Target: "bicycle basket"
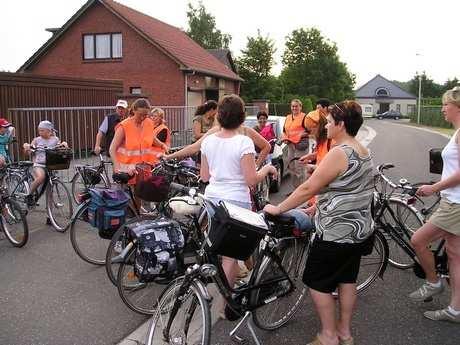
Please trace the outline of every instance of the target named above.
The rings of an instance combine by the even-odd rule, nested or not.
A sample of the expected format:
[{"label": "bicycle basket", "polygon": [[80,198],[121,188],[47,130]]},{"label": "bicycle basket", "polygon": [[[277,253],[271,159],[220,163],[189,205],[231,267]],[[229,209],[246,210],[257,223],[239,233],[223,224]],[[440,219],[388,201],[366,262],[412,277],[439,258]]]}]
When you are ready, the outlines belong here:
[{"label": "bicycle basket", "polygon": [[206,250],[212,253],[229,257],[241,260],[245,260],[250,257],[267,231],[268,227],[264,220],[262,215],[221,200],[218,206],[210,204],[214,213],[211,217],[211,224],[206,242]]},{"label": "bicycle basket", "polygon": [[60,148],[58,149],[50,149],[45,151],[46,157],[46,167],[50,170],[65,170],[69,168],[73,153],[71,149],[67,148]]},{"label": "bicycle basket", "polygon": [[160,202],[166,200],[168,197],[170,184],[166,177],[159,175],[151,176],[147,178],[142,180],[138,179],[135,186],[135,195],[141,199],[146,201],[153,202]]},{"label": "bicycle basket", "polygon": [[441,155],[442,149],[437,148],[433,148],[429,150],[429,161],[430,165],[429,167],[430,173],[437,174],[442,174],[443,164],[442,157]]}]

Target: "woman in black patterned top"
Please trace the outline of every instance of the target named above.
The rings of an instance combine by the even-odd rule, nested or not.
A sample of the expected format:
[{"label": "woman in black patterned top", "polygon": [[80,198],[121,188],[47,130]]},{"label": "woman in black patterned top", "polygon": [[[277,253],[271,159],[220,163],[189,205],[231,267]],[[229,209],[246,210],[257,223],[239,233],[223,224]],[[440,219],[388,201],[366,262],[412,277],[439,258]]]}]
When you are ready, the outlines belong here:
[{"label": "woman in black patterned top", "polygon": [[[327,153],[310,178],[301,185],[285,200],[277,206],[267,205],[264,210],[272,214],[281,214],[302,204],[317,194],[317,210],[314,218],[317,235],[306,264],[303,280],[308,287],[321,321],[321,330],[311,345],[350,345],[354,343],[351,334],[351,320],[356,298],[356,282],[362,254],[372,245],[372,227],[371,206],[373,195],[373,164],[369,152],[354,138],[363,122],[361,106],[353,101],[346,101],[330,106],[327,127],[328,139],[332,139],[338,144]],[[336,318],[336,302],[331,293],[338,289],[339,319]]]}]

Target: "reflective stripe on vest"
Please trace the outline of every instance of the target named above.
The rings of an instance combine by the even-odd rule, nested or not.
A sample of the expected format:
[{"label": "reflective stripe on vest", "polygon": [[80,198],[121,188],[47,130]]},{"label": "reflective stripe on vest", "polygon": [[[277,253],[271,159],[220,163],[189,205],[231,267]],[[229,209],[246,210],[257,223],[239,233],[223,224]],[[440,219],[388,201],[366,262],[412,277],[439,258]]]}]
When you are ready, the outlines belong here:
[{"label": "reflective stripe on vest", "polygon": [[123,128],[125,136],[125,143],[117,149],[117,159],[120,163],[127,164],[135,164],[144,162],[153,164],[158,161],[157,152],[152,149],[152,145],[154,136],[154,126],[152,120],[148,118],[144,119],[140,129],[135,123],[132,117],[122,121],[119,125]]},{"label": "reflective stripe on vest", "polygon": [[301,113],[295,117],[291,114],[287,115],[284,126],[285,132],[283,136],[283,140],[288,140],[293,143],[299,143],[301,139],[302,134],[306,132],[306,131],[303,125],[306,116],[305,113]]}]

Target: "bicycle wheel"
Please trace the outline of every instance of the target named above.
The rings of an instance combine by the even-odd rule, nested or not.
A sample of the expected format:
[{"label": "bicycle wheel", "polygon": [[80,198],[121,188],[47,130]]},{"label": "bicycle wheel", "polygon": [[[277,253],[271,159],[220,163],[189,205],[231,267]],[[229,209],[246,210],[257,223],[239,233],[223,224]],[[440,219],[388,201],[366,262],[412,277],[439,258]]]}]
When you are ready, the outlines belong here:
[{"label": "bicycle wheel", "polygon": [[70,225],[70,238],[72,246],[80,258],[89,263],[96,265],[104,265],[106,256],[107,248],[109,244],[109,240],[104,239],[99,236],[97,228],[93,227],[88,221],[88,203],[80,205]]},{"label": "bicycle wheel", "polygon": [[56,230],[60,232],[65,232],[69,225],[72,218],[73,211],[73,207],[72,200],[70,193],[62,181],[57,179],[52,181],[52,184],[48,185],[46,195],[46,201],[48,217],[50,218],[51,223]]},{"label": "bicycle wheel", "polygon": [[[308,241],[294,238],[284,238],[277,241],[274,248],[275,254],[281,259],[281,263],[284,269],[294,284],[294,290],[283,296],[272,300],[274,297],[287,292],[290,286],[289,281],[285,280],[260,289],[255,289],[251,296],[251,304],[256,304],[264,301],[266,304],[254,310],[253,315],[254,322],[257,327],[266,330],[273,330],[279,328],[290,320],[301,305],[302,300],[306,294],[307,290],[306,286],[302,283],[302,276],[306,261],[308,252]],[[255,284],[260,284],[278,277],[282,277],[283,274],[279,266],[269,256],[264,256],[258,260],[262,260],[261,264],[256,266],[254,273],[256,275]]]},{"label": "bicycle wheel", "polygon": [[0,219],[0,225],[2,229],[5,233],[6,237],[13,246],[17,247],[21,247],[25,245],[28,241],[29,233],[28,226],[25,213],[20,207],[18,203],[13,200],[9,199],[5,201]]},{"label": "bicycle wheel", "polygon": [[356,285],[357,283],[357,292],[361,293],[368,289],[381,273],[385,270],[388,259],[388,245],[386,240],[383,234],[377,229],[375,229],[375,240],[373,250],[371,254],[366,256],[362,256],[358,275]]},{"label": "bicycle wheel", "polygon": [[134,267],[135,254],[137,247],[134,245],[128,253],[123,262],[119,266],[117,277],[117,289],[122,300],[131,310],[144,315],[152,315],[155,313],[156,303],[154,303],[158,298],[165,286],[154,282],[141,282],[135,272]]},{"label": "bicycle wheel", "polygon": [[[73,200],[77,204],[81,204],[81,200],[80,195],[89,188],[109,188],[109,184],[106,179],[106,177],[102,174],[98,174],[97,170],[88,168],[86,168],[81,172],[77,171],[73,177],[71,181],[71,192]],[[86,182],[81,173],[87,173]]]},{"label": "bicycle wheel", "polygon": [[[383,215],[384,220],[395,228],[403,238],[409,241],[412,236],[412,234],[424,224],[422,217],[416,209],[401,200],[393,198],[389,200],[389,206],[397,218],[397,222],[390,214],[387,210]],[[386,237],[389,247],[389,263],[394,267],[401,269],[407,269],[413,267],[414,263],[413,259],[401,248],[399,244],[388,235]]]},{"label": "bicycle wheel", "polygon": [[126,235],[126,231],[125,226],[137,221],[142,220],[149,219],[153,220],[157,217],[148,215],[135,216],[135,211],[129,205],[128,210],[128,218],[131,218],[122,226],[116,231],[111,240],[106,252],[105,266],[108,277],[112,283],[116,286],[117,284],[117,276],[120,264],[111,262],[113,258],[119,255],[128,243],[128,239]]},{"label": "bicycle wheel", "polygon": [[6,174],[5,179],[5,185],[7,188],[9,196],[12,196],[19,201],[24,202],[26,197],[29,193],[30,187],[27,181],[21,173],[13,171],[12,173],[11,171]]},{"label": "bicycle wheel", "polygon": [[[156,311],[151,321],[147,335],[147,341],[146,345],[186,344],[201,345],[210,345],[210,340],[211,318],[209,306],[208,302],[195,282],[190,285],[185,293],[180,300],[178,299],[179,289],[183,281],[183,277],[179,277],[170,283],[161,296],[157,305]],[[175,309],[174,302],[180,303]],[[169,322],[169,332],[167,328]]]}]

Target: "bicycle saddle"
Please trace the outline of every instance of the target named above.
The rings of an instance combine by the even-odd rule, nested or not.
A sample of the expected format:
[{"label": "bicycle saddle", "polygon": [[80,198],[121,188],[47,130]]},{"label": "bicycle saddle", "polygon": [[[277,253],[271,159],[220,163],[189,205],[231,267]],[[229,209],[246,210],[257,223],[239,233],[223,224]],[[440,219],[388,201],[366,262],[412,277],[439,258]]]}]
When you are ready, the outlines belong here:
[{"label": "bicycle saddle", "polygon": [[265,219],[269,221],[273,222],[277,224],[284,225],[289,225],[294,223],[295,222],[295,218],[289,215],[283,214],[278,215],[274,215],[267,213],[265,213]]},{"label": "bicycle saddle", "polygon": [[115,183],[122,184],[127,184],[127,182],[131,179],[132,175],[131,177],[128,173],[123,172],[119,172],[117,173],[113,173],[112,177]]}]

